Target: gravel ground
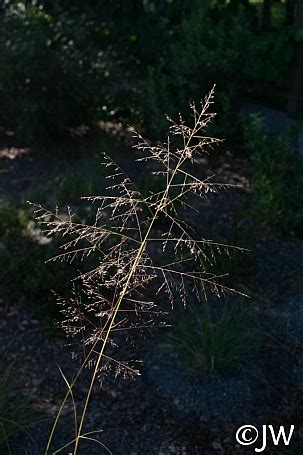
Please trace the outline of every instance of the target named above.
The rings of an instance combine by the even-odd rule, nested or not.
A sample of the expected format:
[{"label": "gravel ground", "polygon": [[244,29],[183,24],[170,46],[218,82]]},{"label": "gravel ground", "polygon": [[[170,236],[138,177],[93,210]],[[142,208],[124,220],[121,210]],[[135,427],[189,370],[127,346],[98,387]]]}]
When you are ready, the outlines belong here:
[{"label": "gravel ground", "polygon": [[202,374],[193,378],[185,371],[180,362],[166,354],[159,353],[150,356],[147,363],[148,375],[151,385],[159,395],[163,397],[170,406],[173,412],[179,420],[195,415],[199,420],[204,421],[211,419],[230,421],[236,423],[245,419],[252,419],[252,403],[251,388],[248,379],[245,374],[240,373],[231,375],[207,374]]},{"label": "gravel ground", "polygon": [[[99,442],[83,441],[80,447],[80,455],[107,454],[109,449],[114,455],[162,455],[175,454],[185,455],[250,453],[241,451],[235,440],[235,430],[240,424],[267,423],[295,424],[298,429],[302,427],[303,403],[302,396],[302,347],[303,243],[298,241],[275,238],[265,226],[254,224],[253,229],[256,240],[252,254],[253,264],[248,276],[242,279],[252,298],[249,303],[256,307],[263,327],[268,336],[265,348],[252,362],[255,370],[251,373],[237,373],[225,376],[203,375],[194,381],[188,373],[175,360],[155,351],[142,340],[137,347],[138,355],[143,361],[142,374],[136,380],[125,380],[109,377],[103,380],[102,387],[96,386],[89,410],[86,431],[103,430],[97,437]],[[54,330],[42,330],[36,316],[28,311],[23,301],[11,302],[8,297],[0,296],[1,302],[0,325],[0,341],[3,348],[3,358],[7,364],[12,363],[16,387],[20,394],[28,397],[31,415],[42,419],[31,432],[32,439],[22,432],[11,444],[12,455],[26,454],[41,455],[44,451],[48,433],[65,390],[65,384],[58,368],[59,364],[69,381],[77,369],[77,362],[71,359],[70,350],[61,332]],[[231,195],[225,192],[205,203],[202,222],[215,225],[219,235],[228,237],[233,217],[238,216],[249,204],[250,196],[248,180],[244,171],[246,165],[237,160],[233,165],[226,165],[221,170],[223,179],[243,182],[243,190]],[[24,167],[23,157],[14,160],[4,159],[1,163],[1,168],[15,198],[26,188],[19,179]],[[70,402],[63,416],[55,442],[56,448],[66,443],[73,433],[73,409]],[[76,400],[80,408],[87,392],[89,369],[81,378],[75,390]],[[303,446],[302,434],[298,431],[296,435],[298,448]],[[30,181],[32,163],[27,160],[27,176]],[[251,235],[251,225],[244,223],[243,228]],[[2,200],[6,198],[4,184],[2,186]],[[68,448],[60,453],[69,454]],[[38,172],[36,162],[34,172]],[[270,453],[279,453],[273,449]]]}]

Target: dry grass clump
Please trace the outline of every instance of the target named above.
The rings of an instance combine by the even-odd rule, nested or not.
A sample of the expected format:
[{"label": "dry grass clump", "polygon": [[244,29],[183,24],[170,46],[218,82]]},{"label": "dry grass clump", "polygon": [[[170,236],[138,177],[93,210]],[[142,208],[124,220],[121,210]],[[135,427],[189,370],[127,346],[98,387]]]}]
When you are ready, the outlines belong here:
[{"label": "dry grass clump", "polygon": [[[80,257],[85,264],[91,264],[73,281],[73,293],[70,299],[58,298],[64,318],[61,324],[68,336],[76,336],[81,340],[83,357],[81,368],[69,387],[53,427],[46,451],[49,452],[54,432],[65,403],[72,394],[73,387],[84,367],[89,366],[92,370],[90,385],[80,419],[77,423],[75,438],[70,444],[74,445],[73,454],[77,453],[80,441],[83,437],[83,425],[95,382],[106,370],[122,373],[126,376],[140,374],[135,364],[117,357],[119,344],[134,331],[140,331],[164,324],[162,316],[164,308],[159,302],[162,292],[172,306],[179,299],[186,305],[188,297],[206,295],[208,289],[219,296],[232,290],[220,283],[220,277],[209,273],[209,264],[217,253],[228,250],[229,246],[215,243],[210,240],[196,237],[190,223],[192,211],[197,211],[195,200],[206,197],[208,193],[218,191],[223,185],[213,183],[210,178],[200,179],[195,171],[200,156],[221,141],[203,134],[215,114],[209,111],[213,101],[213,89],[198,109],[192,104],[192,126],[187,126],[180,115],[178,123],[169,118],[170,125],[168,139],[164,144],[150,145],[140,134],[134,133],[136,140],[135,148],[141,155],[137,161],[145,164],[152,177],[162,181],[158,190],[143,194],[117,164],[106,155],[104,164],[110,172],[109,178],[111,182],[106,195],[86,198],[98,205],[94,223],[90,225],[76,223],[71,212],[63,214],[58,211],[52,213],[40,207],[36,207],[37,216],[48,236],[59,235],[64,240],[60,253],[52,260],[65,260],[69,262]],[[143,166],[143,172],[148,172]]]}]

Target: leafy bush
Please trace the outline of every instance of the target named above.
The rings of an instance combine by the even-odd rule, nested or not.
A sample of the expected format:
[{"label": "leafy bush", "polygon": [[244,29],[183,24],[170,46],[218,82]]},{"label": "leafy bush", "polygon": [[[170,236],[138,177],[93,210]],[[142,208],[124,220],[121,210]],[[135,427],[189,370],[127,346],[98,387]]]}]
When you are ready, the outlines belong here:
[{"label": "leafy bush", "polygon": [[245,143],[247,150],[251,153],[252,171],[252,182],[254,194],[253,205],[253,214],[262,220],[267,222],[279,230],[283,233],[291,234],[303,237],[303,159],[298,153],[296,148],[294,148],[289,139],[267,134],[264,128],[262,119],[256,115],[245,125]]},{"label": "leafy bush", "polygon": [[24,209],[15,207],[14,205],[9,205],[0,212],[0,236],[3,241],[9,249],[14,244],[15,240],[24,235],[28,228],[30,223],[33,224],[28,214]]},{"label": "leafy bush", "polygon": [[230,113],[239,96],[244,93],[254,97],[267,96],[274,86],[276,96],[287,72],[293,53],[291,28],[283,28],[265,33],[259,33],[255,9],[248,1],[234,10],[229,3],[218,8],[210,1],[148,1],[136,2],[130,5],[119,1],[109,3],[103,0],[92,2],[79,2],[74,0],[65,5],[61,2],[7,0],[0,8],[0,24],[2,31],[0,39],[0,93],[2,104],[0,119],[2,126],[15,130],[27,139],[54,137],[67,134],[70,128],[99,120],[136,118],[139,123],[143,120],[153,134],[164,131],[163,112],[173,116],[180,111],[185,112],[189,100],[199,100],[201,91],[209,90],[215,80],[220,89],[219,109],[223,115],[219,128],[234,134],[234,121]]},{"label": "leafy bush", "polygon": [[9,2],[4,5],[0,17],[0,23],[2,31],[0,42],[0,92],[2,108],[0,121],[5,126],[14,129],[28,140],[34,137],[44,138],[67,134],[68,129],[85,123],[90,123],[95,117],[97,111],[106,104],[109,82],[115,78],[111,72],[113,57],[109,60],[107,47],[101,50],[93,42],[92,36],[95,31],[96,25],[88,11],[78,14],[72,10],[58,15],[50,15],[36,2]]},{"label": "leafy bush", "polygon": [[[143,84],[146,106],[144,110],[148,116],[145,123],[149,125],[153,134],[158,136],[158,131],[164,131],[162,112],[174,117],[179,111],[186,112],[185,106],[189,100],[197,101],[201,92],[208,89],[215,82],[218,86],[220,95],[217,99],[220,120],[216,125],[216,135],[218,130],[233,136],[237,131],[234,116],[232,112],[241,96],[260,97],[267,98],[267,92],[276,89],[275,95],[280,94],[279,87],[284,84],[293,55],[292,32],[291,28],[284,28],[268,33],[259,33],[251,21],[251,11],[244,6],[239,8],[236,12],[224,7],[216,11],[212,8],[207,9],[202,3],[197,2],[192,14],[185,17],[173,35],[170,45],[164,50],[157,64],[149,67],[147,76]],[[245,49],[245,59],[243,59],[243,49]]]},{"label": "leafy bush", "polygon": [[[152,118],[154,123],[151,127],[154,133],[160,128],[163,132],[162,113],[164,112],[171,116],[175,116],[180,111],[184,111],[184,105],[190,100],[198,100],[201,91],[208,90],[215,80],[219,88],[223,103],[223,98],[229,99],[234,88],[234,83],[241,74],[234,70],[242,65],[242,49],[250,38],[249,29],[236,17],[232,18],[232,24],[223,23],[212,20],[203,9],[197,11],[189,18],[184,19],[171,45],[158,65],[150,68],[146,81],[146,102],[149,107],[149,119]],[[226,79],[232,81],[227,87],[225,83]]]},{"label": "leafy bush", "polygon": [[257,334],[257,330],[253,326],[247,311],[240,310],[226,303],[223,310],[221,306],[214,311],[210,307],[208,303],[204,302],[200,304],[191,305],[185,310],[181,311],[177,311],[172,323],[173,328],[170,333],[166,336],[160,346],[172,354],[177,356],[179,361],[185,364],[188,369],[194,372],[203,372],[216,373],[237,368],[245,363],[251,354],[256,352],[260,338]]},{"label": "leafy bush", "polygon": [[0,213],[0,236],[3,242],[3,248],[0,252],[1,284],[7,293],[9,293],[11,298],[20,299],[24,299],[28,305],[42,317],[49,319],[58,314],[58,310],[53,298],[50,294],[51,289],[60,291],[64,294],[67,290],[66,285],[66,281],[71,275],[71,270],[67,271],[63,264],[59,264],[55,269],[50,264],[46,264],[46,260],[56,251],[58,244],[56,239],[49,241],[42,237],[37,225],[32,221],[30,211],[27,209],[11,204],[4,208]]},{"label": "leafy bush", "polygon": [[110,2],[99,0],[92,2],[79,2],[74,0],[67,3],[38,0],[20,1],[8,0],[0,5],[0,25],[2,32],[0,39],[0,93],[2,105],[0,124],[15,131],[26,139],[39,138],[44,140],[49,137],[57,138],[68,133],[70,128],[84,124],[90,124],[96,120],[103,120],[135,117],[138,112],[138,82],[144,72],[145,66],[157,61],[165,43],[169,40],[170,33],[180,20],[179,9],[182,3],[183,14],[192,9],[190,1],[162,2],[136,2],[130,5],[120,1]]}]

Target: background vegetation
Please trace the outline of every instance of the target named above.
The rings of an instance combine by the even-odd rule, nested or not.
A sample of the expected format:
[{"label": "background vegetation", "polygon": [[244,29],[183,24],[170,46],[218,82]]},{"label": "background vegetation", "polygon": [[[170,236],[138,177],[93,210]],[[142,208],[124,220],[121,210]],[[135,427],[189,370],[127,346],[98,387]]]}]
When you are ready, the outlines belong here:
[{"label": "background vegetation", "polygon": [[218,86],[218,109],[223,114],[220,121],[225,123],[238,101],[247,97],[281,106],[286,106],[290,65],[293,60],[296,46],[300,44],[303,36],[295,23],[295,9],[292,0],[286,2],[226,1],[173,1],[169,0],[137,2],[71,1],[67,6],[59,1],[33,1],[3,1],[0,12],[1,33],[0,69],[1,125],[16,131],[28,140],[35,138],[58,137],[68,133],[69,129],[83,124],[90,125],[99,120],[120,119],[141,122],[150,134],[157,132],[164,113],[172,115],[186,109],[190,100],[200,101],[201,93],[206,93],[215,81]]},{"label": "background vegetation", "polygon": [[[172,319],[173,327],[159,347],[180,360],[190,374],[224,374],[243,369],[264,343],[259,315],[263,312],[258,286],[252,283],[256,268],[263,259],[255,253],[256,246],[271,241],[301,243],[303,236],[303,153],[302,146],[303,92],[303,2],[294,0],[145,0],[140,1],[70,0],[4,0],[0,7],[0,300],[18,305],[39,321],[39,326],[52,325],[52,319],[61,320],[62,315],[50,290],[54,290],[64,297],[69,295],[69,282],[77,273],[80,263],[76,261],[67,269],[63,263],[45,263],[58,252],[58,237],[46,238],[34,220],[30,200],[52,209],[57,205],[76,214],[75,220],[80,226],[93,220],[94,205],[80,197],[100,195],[108,184],[101,166],[100,152],[104,151],[125,169],[145,197],[164,190],[161,176],[140,173],[132,166],[133,154],[130,124],[156,145],[166,137],[167,125],[164,114],[177,119],[180,112],[186,122],[191,116],[190,103],[197,103],[216,83],[215,111],[218,115],[207,131],[207,135],[226,139],[219,154],[216,150],[201,161],[201,176],[210,168],[228,180],[241,177],[240,184],[246,195],[240,209],[229,208],[223,196],[219,209],[210,202],[216,216],[202,217],[194,221],[195,227],[202,237],[251,249],[250,253],[232,250],[229,255],[221,255],[213,263],[212,272],[220,276],[228,287],[234,287],[254,297],[254,311],[240,309],[231,302],[223,307],[190,305],[186,312],[176,311]],[[13,422],[17,421],[20,428],[26,425],[22,413],[19,423],[15,411],[7,408],[7,395],[17,396],[12,407],[18,410],[18,394],[9,388],[6,373],[0,387],[0,444],[6,447],[17,432]],[[263,112],[265,106],[267,117],[249,114],[252,105]],[[271,127],[278,117],[283,119],[278,130]],[[165,221],[156,228],[165,232]]]}]

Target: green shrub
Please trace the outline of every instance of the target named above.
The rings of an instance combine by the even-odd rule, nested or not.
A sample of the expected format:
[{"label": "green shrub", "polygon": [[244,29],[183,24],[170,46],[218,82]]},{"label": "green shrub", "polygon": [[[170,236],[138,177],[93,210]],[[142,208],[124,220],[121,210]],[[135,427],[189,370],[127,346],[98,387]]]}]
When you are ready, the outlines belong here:
[{"label": "green shrub", "polygon": [[260,339],[260,335],[254,326],[248,312],[232,306],[226,303],[215,310],[210,308],[210,305],[206,301],[199,304],[191,305],[185,310],[181,310],[177,311],[172,324],[172,330],[164,339],[160,344],[161,348],[166,350],[177,357],[180,362],[184,364],[190,371],[198,373],[204,372],[215,373],[222,372],[237,368],[244,365],[250,355],[256,352],[259,346]]},{"label": "green shrub", "polygon": [[0,120],[3,125],[17,131],[24,139],[40,138],[59,137],[68,133],[68,129],[86,123],[91,123],[102,106],[108,104],[108,87],[115,77],[111,72],[113,57],[109,60],[107,49],[100,50],[91,37],[96,30],[89,10],[85,10],[80,14],[73,10],[57,15],[51,15],[38,2],[14,2],[10,1],[3,6],[0,18],[0,24],[2,32],[0,39],[0,94],[2,107]]},{"label": "green shrub", "polygon": [[96,120],[106,120],[114,118],[133,119],[138,113],[138,83],[147,65],[157,61],[172,31],[181,19],[179,12],[181,5],[184,13],[192,9],[191,1],[159,2],[109,2],[102,0],[91,2],[48,2],[40,0],[18,1],[8,0],[0,5],[0,26],[2,31],[0,39],[0,92],[2,109],[0,119],[1,125],[14,130],[26,140],[36,139],[55,138],[66,135],[71,127],[92,123]]},{"label": "green shrub", "polygon": [[251,120],[245,125],[245,146],[251,155],[252,169],[253,205],[252,211],[255,216],[277,228],[280,232],[299,236],[303,237],[303,159],[292,145],[289,139],[267,134],[264,128],[262,119],[257,116],[252,116]]},{"label": "green shrub", "polygon": [[[195,11],[191,17],[184,19],[171,45],[165,53],[163,58],[157,66],[150,68],[145,84],[145,98],[147,106],[146,110],[149,116],[145,123],[150,125],[152,132],[157,133],[165,128],[162,118],[163,111],[170,116],[175,116],[178,112],[183,111],[189,100],[199,100],[201,92],[209,90],[215,81],[219,88],[220,95],[219,106],[227,105],[242,73],[237,70],[243,66],[242,50],[251,38],[251,34],[246,24],[237,17],[231,18],[231,23],[226,21],[213,21],[202,8]],[[231,82],[226,86],[226,78]],[[153,123],[149,124],[152,118]]]},{"label": "green shrub", "polygon": [[0,236],[5,247],[0,252],[0,263],[1,275],[0,280],[5,292],[9,294],[11,299],[22,299],[26,301],[27,305],[45,319],[51,319],[54,315],[58,316],[58,310],[53,297],[50,293],[51,288],[52,289],[65,293],[67,280],[73,276],[71,270],[67,271],[63,264],[59,264],[55,267],[50,264],[46,264],[47,259],[52,256],[59,246],[56,238],[49,241],[44,237],[42,237],[36,223],[31,220],[31,212],[26,208],[17,206],[10,204],[0,212]]},{"label": "green shrub", "polygon": [[31,223],[33,224],[27,212],[22,208],[13,205],[9,205],[0,212],[0,237],[7,246],[9,248],[14,245],[14,243],[19,241],[17,239],[25,235]]},{"label": "green shrub", "polygon": [[210,89],[214,82],[219,86],[218,107],[221,113],[221,123],[216,126],[232,135],[236,130],[230,111],[240,95],[265,96],[275,87],[275,94],[279,95],[293,55],[292,29],[282,28],[265,33],[259,33],[255,8],[246,1],[233,11],[228,2],[224,7],[216,7],[212,1],[149,1],[130,4],[100,0],[93,2],[48,2],[7,0],[0,8],[0,92],[2,109],[0,115],[1,126],[15,130],[27,140],[36,139],[57,138],[67,134],[71,128],[84,124],[92,124],[97,120],[120,119],[144,122],[153,134],[165,129],[161,114],[166,113],[172,116],[185,109],[189,100],[199,100],[202,93]]},{"label": "green shrub", "polygon": [[[220,113],[219,119],[216,124],[216,135],[220,131],[233,137],[238,131],[233,112],[241,96],[268,98],[269,91],[278,98],[288,73],[289,66],[293,56],[292,29],[285,28],[262,34],[252,24],[251,17],[252,11],[245,6],[240,7],[234,12],[225,7],[219,9],[205,8],[205,4],[198,2],[190,15],[185,16],[173,35],[171,41],[154,66],[150,65],[143,85],[146,117],[145,122],[151,128],[151,133],[157,137],[165,128],[162,118],[163,112],[174,117],[180,112],[188,114],[184,108],[190,101],[199,101],[201,92],[209,90],[213,83],[217,84],[220,94],[217,98],[216,111]],[[245,49],[245,59],[243,59],[243,49]]]}]

